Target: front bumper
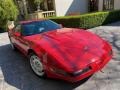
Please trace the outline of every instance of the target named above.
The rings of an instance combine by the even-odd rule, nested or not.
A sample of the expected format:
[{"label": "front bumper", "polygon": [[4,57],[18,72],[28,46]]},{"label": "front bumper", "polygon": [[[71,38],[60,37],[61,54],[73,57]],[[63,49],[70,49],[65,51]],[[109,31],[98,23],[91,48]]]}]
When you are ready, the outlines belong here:
[{"label": "front bumper", "polygon": [[66,76],[54,73],[49,70],[46,71],[48,77],[53,78],[60,79],[70,82],[75,83],[73,82],[77,82],[88,77],[92,75],[96,72],[101,70],[110,60],[112,57],[113,56],[107,58],[107,59],[100,63],[95,62],[90,64],[91,69],[87,71],[80,75],[76,76]]}]

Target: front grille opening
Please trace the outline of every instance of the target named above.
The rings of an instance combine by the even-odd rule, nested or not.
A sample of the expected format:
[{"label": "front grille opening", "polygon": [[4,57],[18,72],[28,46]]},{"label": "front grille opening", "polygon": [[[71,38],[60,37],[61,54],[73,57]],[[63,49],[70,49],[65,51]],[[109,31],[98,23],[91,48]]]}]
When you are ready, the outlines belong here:
[{"label": "front grille opening", "polygon": [[71,76],[78,76],[83,74],[91,70],[92,68],[90,66],[86,68],[81,71],[76,72],[71,74]]}]

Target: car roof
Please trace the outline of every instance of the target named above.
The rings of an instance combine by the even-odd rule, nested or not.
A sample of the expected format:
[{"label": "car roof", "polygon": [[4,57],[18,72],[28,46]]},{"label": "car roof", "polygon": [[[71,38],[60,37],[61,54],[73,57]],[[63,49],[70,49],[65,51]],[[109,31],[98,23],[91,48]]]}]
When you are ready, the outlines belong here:
[{"label": "car roof", "polygon": [[25,24],[33,22],[42,21],[47,20],[49,19],[38,19],[36,20],[32,20],[20,21],[20,24]]}]

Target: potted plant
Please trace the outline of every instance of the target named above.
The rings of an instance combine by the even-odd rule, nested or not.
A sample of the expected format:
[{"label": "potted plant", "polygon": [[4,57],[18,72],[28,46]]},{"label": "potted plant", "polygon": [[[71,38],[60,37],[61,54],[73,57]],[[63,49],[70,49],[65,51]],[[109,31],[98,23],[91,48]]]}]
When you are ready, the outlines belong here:
[{"label": "potted plant", "polygon": [[34,0],[34,2],[37,6],[37,11],[41,11],[40,4],[45,0]]}]

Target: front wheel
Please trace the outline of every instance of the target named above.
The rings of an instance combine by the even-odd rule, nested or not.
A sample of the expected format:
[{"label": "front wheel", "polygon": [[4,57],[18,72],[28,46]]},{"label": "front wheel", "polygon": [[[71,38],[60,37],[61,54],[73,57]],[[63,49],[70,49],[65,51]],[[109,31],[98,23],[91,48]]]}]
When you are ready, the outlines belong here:
[{"label": "front wheel", "polygon": [[35,54],[33,53],[32,52],[29,56],[30,65],[35,74],[40,77],[45,77],[45,73],[43,65],[40,58]]}]

